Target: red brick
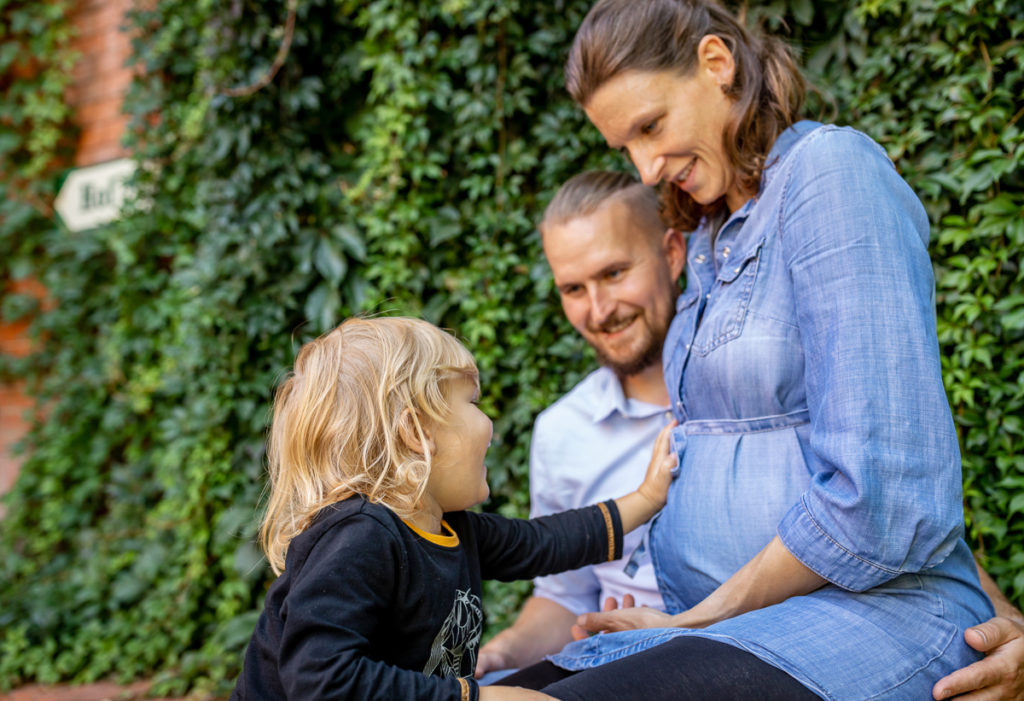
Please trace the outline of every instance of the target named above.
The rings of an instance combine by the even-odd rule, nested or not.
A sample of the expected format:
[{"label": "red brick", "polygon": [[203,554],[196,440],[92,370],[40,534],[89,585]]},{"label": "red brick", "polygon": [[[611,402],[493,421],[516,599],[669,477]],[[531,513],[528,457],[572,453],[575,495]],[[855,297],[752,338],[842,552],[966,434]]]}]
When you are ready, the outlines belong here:
[{"label": "red brick", "polygon": [[12,292],[23,294],[30,294],[40,299],[45,299],[47,296],[46,288],[39,282],[32,278],[23,278],[25,279],[14,280],[7,284]]},{"label": "red brick", "polygon": [[0,325],[0,352],[9,355],[20,357],[26,356],[31,350],[31,345],[26,333],[29,321],[20,321],[15,323]]},{"label": "red brick", "polygon": [[95,146],[82,149],[76,156],[75,163],[75,167],[84,167],[114,160],[129,156],[128,150],[118,144],[104,143]]},{"label": "red brick", "polygon": [[86,6],[77,9],[68,16],[76,30],[78,37],[83,37],[112,30],[118,30],[120,26],[124,24],[127,7],[121,2],[109,1],[98,4]]},{"label": "red brick", "polygon": [[123,7],[127,7],[125,0],[78,0],[73,11],[74,12],[92,11],[97,9],[101,9],[106,6],[113,5]]},{"label": "red brick", "polygon": [[31,344],[29,340],[23,336],[19,336],[11,338],[5,338],[0,341],[0,352],[17,357],[26,357],[31,351]]},{"label": "red brick", "polygon": [[12,453],[13,446],[24,437],[30,427],[29,414],[34,404],[30,398],[23,394],[23,384],[0,385],[0,494],[7,492],[13,486],[23,460],[22,456],[15,457]]},{"label": "red brick", "polygon": [[120,144],[120,140],[125,131],[128,120],[128,116],[120,116],[115,119],[111,119],[101,124],[96,125],[82,131],[76,148],[75,165],[80,167],[99,163],[126,155],[126,151]]},{"label": "red brick", "polygon": [[74,84],[68,91],[68,103],[75,108],[85,104],[110,99],[120,101],[131,82],[133,75],[132,71],[125,69],[112,73],[101,78],[84,81]]},{"label": "red brick", "polygon": [[122,107],[121,100],[110,98],[81,104],[75,111],[75,121],[83,128],[89,128],[120,117]]}]

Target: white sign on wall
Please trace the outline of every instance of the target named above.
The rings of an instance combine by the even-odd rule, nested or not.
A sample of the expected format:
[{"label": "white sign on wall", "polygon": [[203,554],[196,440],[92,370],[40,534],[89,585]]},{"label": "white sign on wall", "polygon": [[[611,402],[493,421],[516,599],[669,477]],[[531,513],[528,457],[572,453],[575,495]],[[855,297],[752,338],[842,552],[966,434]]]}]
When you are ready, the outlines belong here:
[{"label": "white sign on wall", "polygon": [[73,231],[79,231],[97,226],[117,219],[126,194],[125,181],[134,173],[136,166],[133,160],[125,158],[74,170],[68,176],[60,190],[55,201],[55,208],[67,227]]}]

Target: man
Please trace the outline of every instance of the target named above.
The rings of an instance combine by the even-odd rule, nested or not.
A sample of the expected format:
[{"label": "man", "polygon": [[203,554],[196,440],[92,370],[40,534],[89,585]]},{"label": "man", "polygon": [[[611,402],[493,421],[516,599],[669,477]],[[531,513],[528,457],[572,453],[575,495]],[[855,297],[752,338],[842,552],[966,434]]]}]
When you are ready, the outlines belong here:
[{"label": "man", "polygon": [[[660,353],[678,292],[677,280],[685,261],[685,244],[680,232],[666,231],[658,217],[655,191],[638,185],[626,174],[588,173],[568,181],[551,202],[540,227],[566,317],[596,351],[603,365],[537,418],[532,442],[530,476],[532,516],[555,512],[613,497],[630,484],[639,483],[646,469],[655,436],[667,422],[666,407],[669,401],[662,377]],[[631,593],[639,605],[662,607],[649,557],[639,549],[647,532],[645,527],[628,535],[624,545],[626,559],[536,580],[534,596],[527,601],[515,625],[480,650],[477,672],[526,666],[560,649],[572,639],[570,631],[578,615],[595,609],[607,596],[620,600]]]},{"label": "man", "polygon": [[[668,419],[666,412],[669,400],[662,376],[661,348],[674,312],[674,301],[679,292],[677,280],[685,264],[686,245],[681,234],[662,225],[655,193],[623,173],[587,172],[568,180],[553,198],[540,225],[544,248],[568,320],[595,350],[602,365],[537,418],[531,449],[530,484],[533,516],[574,508],[612,497],[643,479],[655,436]],[[662,607],[645,545],[646,529],[638,529],[626,542],[622,560],[536,580],[534,592],[514,624],[479,650],[477,677],[494,670],[526,667],[561,649],[573,636],[578,615],[617,604]],[[976,689],[985,689],[983,698],[1024,699],[1024,618],[997,592],[990,578],[981,577],[1002,615],[966,632],[967,643],[989,655],[983,660],[939,681],[933,691],[937,699]]]}]

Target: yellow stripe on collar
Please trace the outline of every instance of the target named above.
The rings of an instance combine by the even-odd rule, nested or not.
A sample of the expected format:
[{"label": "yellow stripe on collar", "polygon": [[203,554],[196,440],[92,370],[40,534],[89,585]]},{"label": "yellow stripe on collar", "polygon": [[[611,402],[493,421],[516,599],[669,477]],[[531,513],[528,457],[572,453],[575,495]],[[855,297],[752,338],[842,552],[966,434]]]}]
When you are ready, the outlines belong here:
[{"label": "yellow stripe on collar", "polygon": [[435,544],[445,547],[455,547],[459,545],[459,539],[457,535],[446,521],[442,520],[441,523],[442,529],[447,531],[449,535],[429,533],[420,529],[410,522],[403,519],[403,523],[421,537]]}]

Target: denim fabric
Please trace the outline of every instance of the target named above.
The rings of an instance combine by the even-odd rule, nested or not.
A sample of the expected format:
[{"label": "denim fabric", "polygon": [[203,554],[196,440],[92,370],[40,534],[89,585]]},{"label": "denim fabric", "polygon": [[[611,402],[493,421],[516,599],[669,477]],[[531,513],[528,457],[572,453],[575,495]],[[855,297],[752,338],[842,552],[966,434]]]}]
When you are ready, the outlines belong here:
[{"label": "denim fabric", "polygon": [[941,378],[935,323],[933,274],[927,251],[928,223],[922,207],[878,144],[854,130],[801,122],[785,132],[772,149],[759,194],[730,216],[715,236],[704,226],[690,236],[686,290],[680,297],[664,351],[665,374],[678,426],[672,438],[681,463],[666,506],[652,526],[649,540],[667,610],[681,612],[704,598],[778,534],[791,553],[831,583],[819,591],[719,623],[701,631],[653,630],[601,635],[569,646],[554,662],[573,670],[592,666],[678,635],[702,635],[738,646],[791,674],[819,695],[828,699],[928,698],[935,680],[980,657],[963,643],[963,629],[993,615],[981,589],[963,533],[960,454]]}]

